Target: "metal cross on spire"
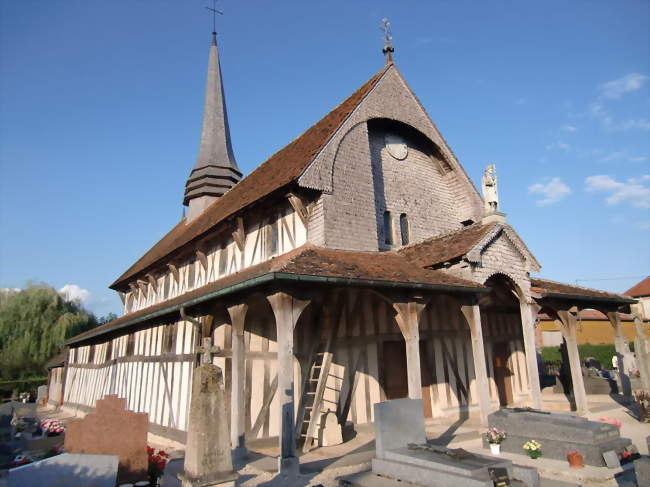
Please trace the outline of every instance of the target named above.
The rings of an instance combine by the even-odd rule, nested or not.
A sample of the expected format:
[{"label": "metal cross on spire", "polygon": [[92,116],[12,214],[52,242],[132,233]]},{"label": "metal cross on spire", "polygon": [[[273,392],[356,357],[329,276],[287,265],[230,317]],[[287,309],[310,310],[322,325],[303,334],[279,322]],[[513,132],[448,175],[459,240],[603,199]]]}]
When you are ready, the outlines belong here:
[{"label": "metal cross on spire", "polygon": [[390,27],[390,23],[387,18],[383,18],[381,23],[379,27],[384,33],[382,37],[384,44],[382,51],[386,59],[386,63],[393,63],[393,56],[394,48],[392,44],[392,33]]},{"label": "metal cross on spire", "polygon": [[216,35],[216,14],[223,15],[223,11],[221,11],[216,8],[216,4],[217,0],[213,0],[213,7],[204,7],[208,10],[212,12],[213,20],[213,35]]}]

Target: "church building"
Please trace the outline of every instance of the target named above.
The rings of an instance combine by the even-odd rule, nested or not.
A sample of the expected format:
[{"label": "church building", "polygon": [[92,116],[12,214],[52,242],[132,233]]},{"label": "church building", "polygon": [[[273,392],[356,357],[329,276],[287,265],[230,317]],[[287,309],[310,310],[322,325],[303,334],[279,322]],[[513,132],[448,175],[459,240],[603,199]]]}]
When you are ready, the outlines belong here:
[{"label": "church building", "polygon": [[[232,448],[241,453],[257,441],[278,441],[281,470],[296,468],[298,452],[314,448],[323,414],[334,414],[342,428],[361,428],[373,422],[373,404],[392,398],[422,398],[425,418],[478,416],[485,424],[488,413],[504,405],[542,407],[535,343],[536,314],[543,312],[558,322],[568,346],[578,413],[587,411],[575,333],[577,311],[588,307],[603,311],[618,332],[620,312],[636,301],[628,297],[531,277],[541,265],[499,209],[495,166],[485,170],[482,196],[393,62],[391,44],[384,47],[385,64],[335,109],[243,178],[231,143],[216,35],[212,33],[202,130],[197,160],[185,184],[186,216],[110,285],[123,300],[123,316],[68,340],[69,351],[60,380],[62,408],[87,413],[106,393],[124,397],[130,410],[149,413],[150,432],[183,442],[187,428],[192,372],[200,360],[211,361],[222,369],[229,404]],[[629,352],[619,331],[616,346],[622,361]]]}]

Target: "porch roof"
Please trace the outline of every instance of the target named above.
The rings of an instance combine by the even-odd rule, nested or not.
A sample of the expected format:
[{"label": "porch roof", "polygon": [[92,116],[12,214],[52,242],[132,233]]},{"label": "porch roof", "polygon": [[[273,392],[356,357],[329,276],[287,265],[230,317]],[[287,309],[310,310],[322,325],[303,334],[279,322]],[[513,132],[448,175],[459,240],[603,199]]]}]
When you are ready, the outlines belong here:
[{"label": "porch roof", "polygon": [[159,317],[179,312],[180,308],[194,306],[215,298],[226,296],[250,288],[272,283],[297,284],[301,285],[316,284],[438,291],[474,293],[488,292],[487,288],[483,285],[452,276],[444,272],[424,269],[412,263],[396,252],[365,252],[328,249],[307,244],[285,254],[250,267],[170,299],[125,315],[67,340],[66,344],[79,343],[95,337]]},{"label": "porch roof", "polygon": [[586,302],[608,304],[616,305],[631,304],[636,302],[636,300],[624,295],[602,291],[594,289],[538,278],[531,278],[531,291],[537,294],[542,298],[573,301],[577,302]]}]

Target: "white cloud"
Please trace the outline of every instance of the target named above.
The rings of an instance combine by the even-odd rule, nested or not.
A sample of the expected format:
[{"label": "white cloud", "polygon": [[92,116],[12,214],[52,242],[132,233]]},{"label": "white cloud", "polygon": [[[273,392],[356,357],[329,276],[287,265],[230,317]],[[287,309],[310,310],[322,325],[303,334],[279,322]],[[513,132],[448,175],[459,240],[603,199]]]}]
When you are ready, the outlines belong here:
[{"label": "white cloud", "polygon": [[624,120],[618,123],[613,124],[610,128],[616,131],[624,131],[636,129],[646,131],[650,131],[650,121],[643,119],[627,119],[629,120]]},{"label": "white cloud", "polygon": [[640,157],[630,157],[629,160],[631,162],[643,162],[647,160],[647,157],[643,156],[638,156]]},{"label": "white cloud", "polygon": [[649,79],[648,76],[636,73],[630,73],[618,79],[601,84],[598,88],[601,97],[611,99],[618,99],[627,93],[629,93],[641,89],[645,83]]},{"label": "white cloud", "polygon": [[90,296],[90,292],[88,290],[81,288],[75,284],[67,284],[57,291],[63,296],[63,297],[70,301],[78,301],[81,305],[85,304]]},{"label": "white cloud", "polygon": [[562,126],[561,129],[563,132],[567,132],[572,133],[577,131],[578,130],[576,126],[570,125],[567,124],[567,125]]},{"label": "white cloud", "polygon": [[0,288],[0,293],[3,294],[10,294],[18,292],[22,291],[21,290],[20,288]]},{"label": "white cloud", "polygon": [[546,146],[546,150],[555,150],[555,149],[559,150],[568,151],[571,147],[569,144],[562,141],[556,141]]},{"label": "white cloud", "polygon": [[595,102],[588,105],[588,114],[594,119],[600,122],[605,129],[611,131],[624,131],[635,130],[650,131],[650,122],[646,119],[636,119],[618,120],[608,112],[602,103]]},{"label": "white cloud", "polygon": [[600,159],[601,162],[610,162],[619,160],[625,158],[626,154],[625,151],[617,151],[608,154]]},{"label": "white cloud", "polygon": [[586,178],[585,183],[586,191],[591,192],[598,192],[610,194],[606,198],[607,205],[614,206],[623,203],[628,203],[634,207],[643,208],[650,208],[650,175],[644,175],[639,178],[630,178],[623,182],[618,181],[607,175],[595,175]]},{"label": "white cloud", "polygon": [[544,197],[536,202],[538,206],[545,206],[557,203],[569,194],[571,193],[571,189],[558,177],[554,177],[545,183],[537,183],[528,187],[528,192],[532,194],[539,194]]}]

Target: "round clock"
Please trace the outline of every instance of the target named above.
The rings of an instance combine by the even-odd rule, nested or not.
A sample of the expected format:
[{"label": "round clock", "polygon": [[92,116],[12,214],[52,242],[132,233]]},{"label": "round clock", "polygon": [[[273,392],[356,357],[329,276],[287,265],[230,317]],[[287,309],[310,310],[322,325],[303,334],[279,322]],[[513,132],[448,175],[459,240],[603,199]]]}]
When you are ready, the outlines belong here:
[{"label": "round clock", "polygon": [[385,134],[385,145],[389,154],[393,157],[398,160],[403,160],[407,157],[408,153],[408,147],[406,143],[403,138],[398,135],[392,134]]}]

